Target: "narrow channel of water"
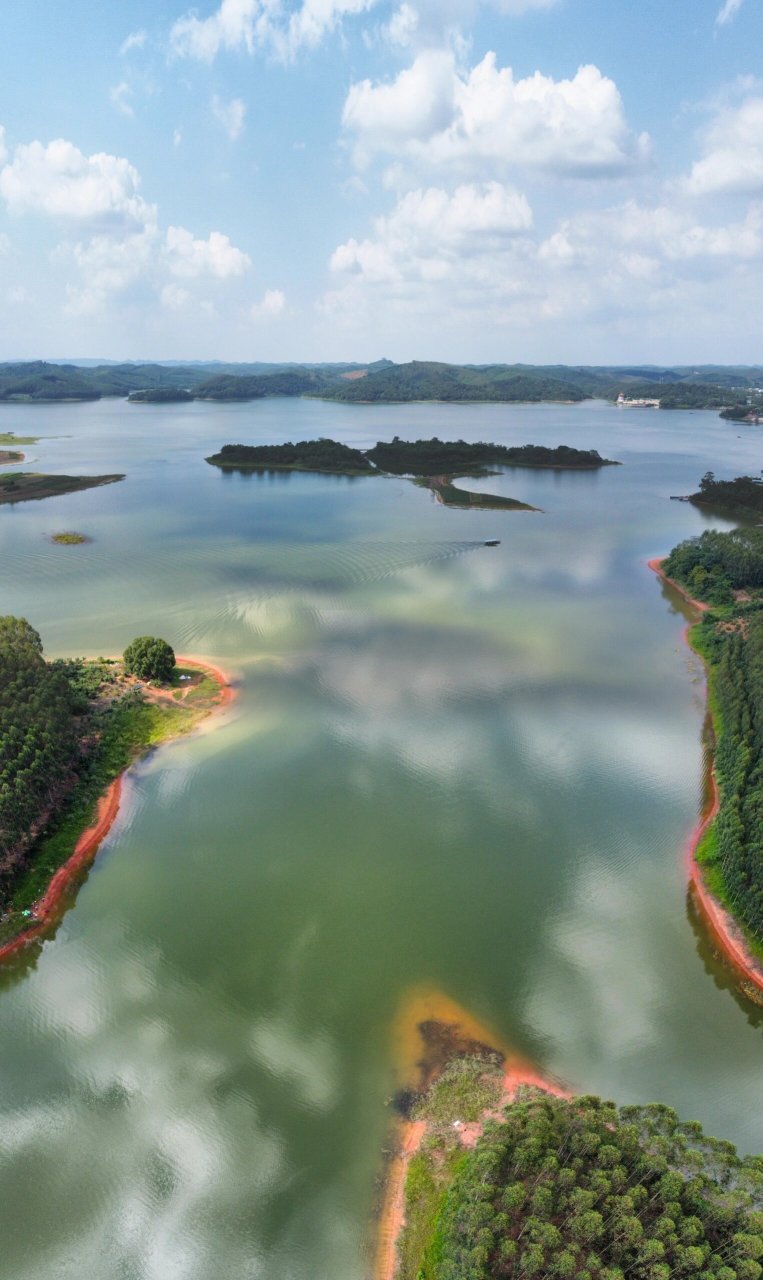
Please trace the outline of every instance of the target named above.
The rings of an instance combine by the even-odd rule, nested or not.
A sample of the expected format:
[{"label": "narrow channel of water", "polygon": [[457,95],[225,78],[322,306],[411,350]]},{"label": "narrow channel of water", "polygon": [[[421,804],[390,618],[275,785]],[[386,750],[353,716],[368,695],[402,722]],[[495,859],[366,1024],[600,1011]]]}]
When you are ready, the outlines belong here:
[{"label": "narrow channel of water", "polygon": [[[135,770],[122,816],[55,939],[0,975],[0,1279],[5,1280],[361,1280],[392,1079],[390,1028],[405,993],[420,982],[437,986],[570,1086],[625,1101],[661,1099],[746,1150],[763,1150],[761,1014],[735,995],[688,918],[681,852],[700,802],[703,695],[700,671],[682,643],[683,620],[644,563],[707,524],[700,512],[667,497],[691,491],[705,470],[758,473],[762,457],[755,429],[722,422],[712,413],[621,412],[607,406],[335,406],[309,401],[155,407],[105,401],[93,405],[1,408],[1,429],[46,437],[25,450],[36,469],[127,473],[120,486],[0,510],[0,612],[26,615],[42,633],[49,655],[116,652],[147,631],[227,664],[242,684],[234,716],[222,729],[164,749]],[[395,434],[591,446],[625,464],[593,474],[514,471],[469,484],[541,507],[544,514],[451,510],[403,479],[223,475],[202,460],[222,444],[330,436],[361,445]],[[92,535],[88,546],[52,547],[45,536],[66,528]]]}]

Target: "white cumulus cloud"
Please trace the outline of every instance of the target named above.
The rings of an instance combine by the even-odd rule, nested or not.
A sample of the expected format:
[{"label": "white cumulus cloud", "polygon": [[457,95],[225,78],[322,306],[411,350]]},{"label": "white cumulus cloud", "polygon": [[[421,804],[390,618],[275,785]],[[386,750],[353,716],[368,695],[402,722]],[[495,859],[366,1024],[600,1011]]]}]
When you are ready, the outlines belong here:
[{"label": "white cumulus cloud", "polygon": [[16,147],[12,160],[0,170],[0,195],[12,214],[37,212],[60,218],[98,224],[102,230],[133,229],[153,224],[156,216],[155,206],[149,205],[139,193],[140,178],[136,169],[124,158],[102,153],[87,156],[71,143],[62,138],[45,145],[38,141]]},{"label": "white cumulus cloud", "polygon": [[187,279],[203,276],[225,279],[240,276],[251,267],[251,260],[247,254],[233,245],[227,235],[214,231],[205,239],[195,239],[191,231],[181,227],[171,226],[167,229],[165,240],[165,255],[170,271],[176,276]]},{"label": "white cumulus cloud", "polygon": [[704,138],[704,155],[695,162],[685,184],[690,193],[698,196],[728,193],[752,193],[763,191],[763,96],[751,96],[735,108],[723,108],[713,121]]},{"label": "white cumulus cloud", "polygon": [[439,188],[412,191],[402,197],[389,215],[375,220],[373,237],[362,241],[351,239],[334,250],[330,265],[334,272],[344,272],[375,282],[407,279],[434,281],[461,274],[463,259],[473,260],[499,252],[504,244],[532,228],[532,212],[524,195],[494,181],[483,186],[462,185],[451,195]]},{"label": "white cumulus cloud", "polygon": [[355,158],[362,166],[376,154],[393,154],[417,165],[453,171],[495,173],[495,168],[519,165],[579,177],[618,175],[642,161],[648,150],[647,136],[636,137],[626,122],[622,100],[615,84],[594,66],[581,66],[573,78],[557,81],[540,73],[516,81],[510,67],[498,68],[495,53],[489,53],[465,75],[459,71],[451,52],[424,52],[392,82],[376,84],[367,79],[351,86],[343,111],[343,126],[355,139]]}]

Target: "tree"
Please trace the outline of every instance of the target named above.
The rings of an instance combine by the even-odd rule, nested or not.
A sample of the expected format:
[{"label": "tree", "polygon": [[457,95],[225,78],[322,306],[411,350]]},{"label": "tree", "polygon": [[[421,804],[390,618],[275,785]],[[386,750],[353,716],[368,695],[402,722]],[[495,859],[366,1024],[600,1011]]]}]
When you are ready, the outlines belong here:
[{"label": "tree", "polygon": [[135,639],[128,645],[123,654],[125,671],[143,680],[154,680],[164,683],[170,681],[176,662],[175,654],[171,646],[162,639],[150,636],[143,636]]}]

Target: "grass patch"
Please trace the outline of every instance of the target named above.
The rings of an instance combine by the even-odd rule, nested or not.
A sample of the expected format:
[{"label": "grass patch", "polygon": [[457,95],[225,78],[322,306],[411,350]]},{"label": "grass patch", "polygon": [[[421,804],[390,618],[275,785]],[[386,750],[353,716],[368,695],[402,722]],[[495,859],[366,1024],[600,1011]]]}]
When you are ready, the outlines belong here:
[{"label": "grass patch", "polygon": [[440,1255],[442,1251],[439,1224],[447,1195],[453,1180],[466,1158],[461,1149],[451,1148],[445,1151],[436,1148],[419,1152],[411,1158],[405,1188],[405,1226],[399,1242],[400,1265],[399,1280],[436,1280]]},{"label": "grass patch", "polygon": [[452,1059],[414,1110],[415,1118],[426,1120],[438,1128],[451,1125],[458,1120],[466,1123],[478,1121],[484,1112],[497,1104],[502,1091],[503,1073],[498,1056],[489,1060],[473,1057]]},{"label": "grass patch", "polygon": [[11,433],[0,433],[0,446],[13,446],[37,444],[39,437],[19,437]]}]

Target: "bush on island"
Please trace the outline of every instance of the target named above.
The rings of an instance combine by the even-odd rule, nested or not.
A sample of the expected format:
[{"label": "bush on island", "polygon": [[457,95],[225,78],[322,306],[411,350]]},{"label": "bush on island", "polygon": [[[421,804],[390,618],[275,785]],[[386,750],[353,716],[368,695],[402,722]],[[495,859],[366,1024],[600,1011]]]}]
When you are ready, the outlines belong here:
[{"label": "bush on island", "polygon": [[125,671],[141,679],[167,682],[171,679],[176,660],[172,647],[162,639],[150,636],[143,636],[135,639],[128,645],[123,654]]}]

